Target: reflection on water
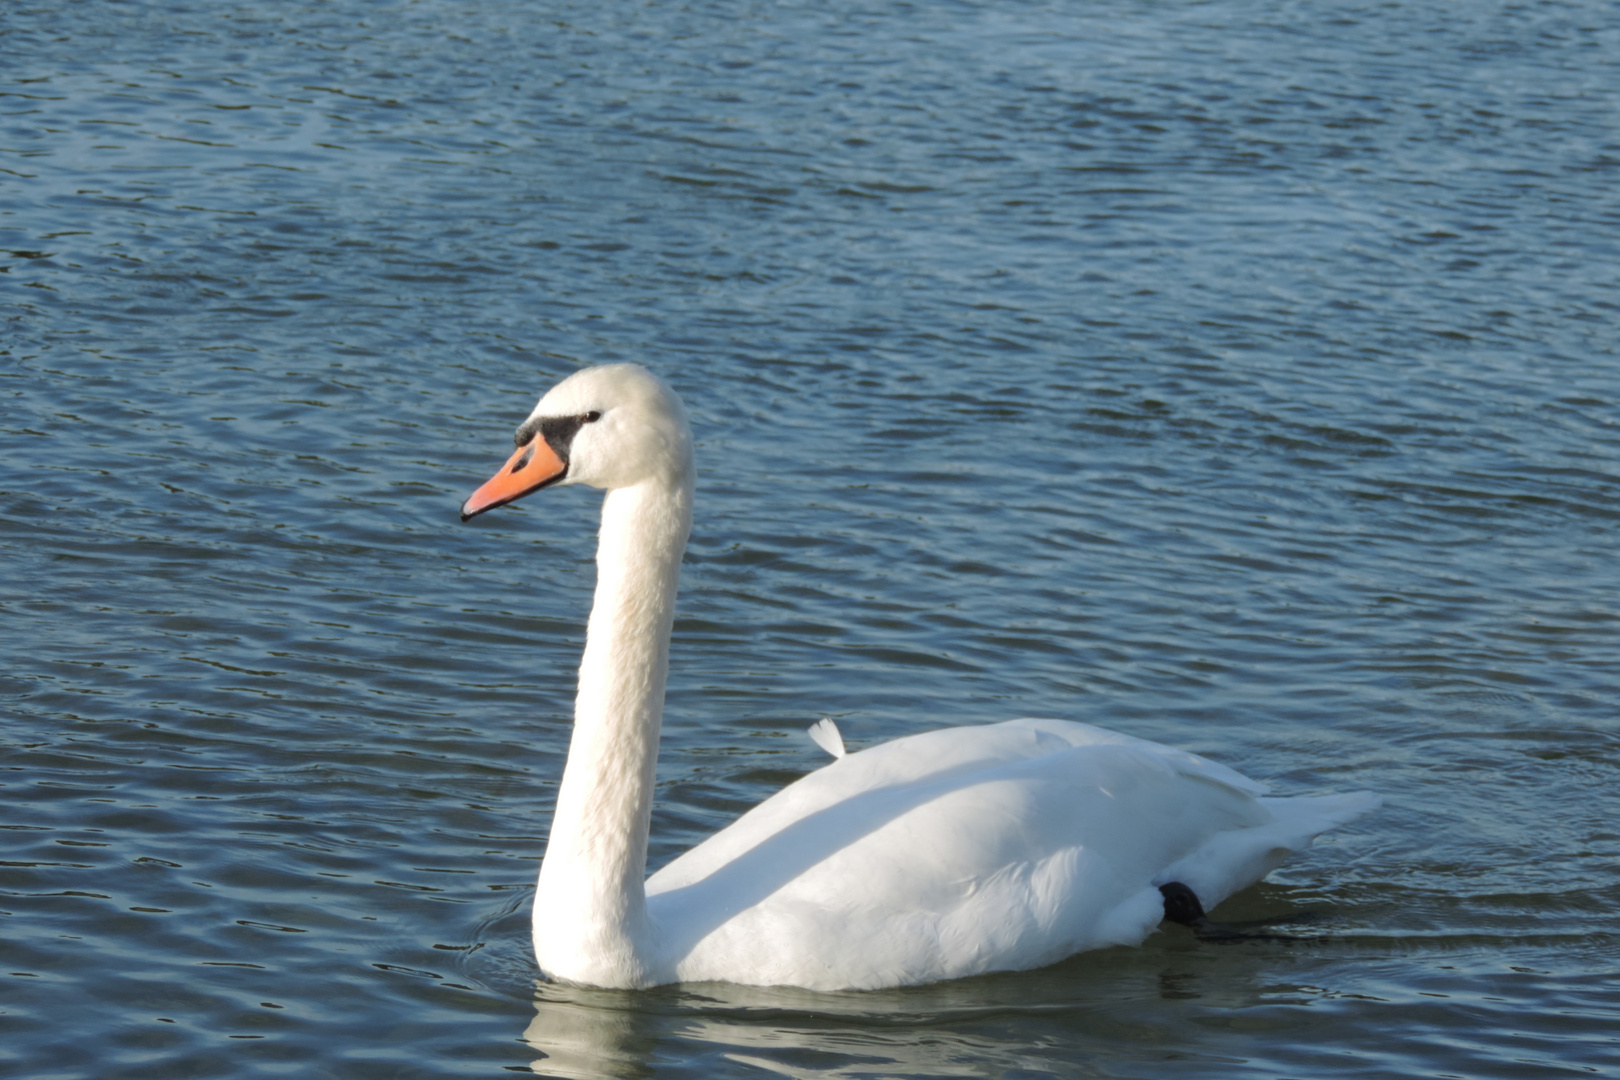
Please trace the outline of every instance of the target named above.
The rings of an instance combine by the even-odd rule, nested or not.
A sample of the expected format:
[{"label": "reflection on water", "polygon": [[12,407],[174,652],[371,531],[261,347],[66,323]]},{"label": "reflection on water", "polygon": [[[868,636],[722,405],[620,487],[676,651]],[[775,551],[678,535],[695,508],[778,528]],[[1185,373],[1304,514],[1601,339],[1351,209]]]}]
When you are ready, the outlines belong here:
[{"label": "reflection on water", "polygon": [[542,1056],[531,1066],[537,1075],[572,1080],[627,1080],[654,1075],[650,1061],[661,1037],[653,1022],[660,1014],[647,1008],[647,995],[624,991],[597,990],[537,982],[534,1017],[523,1034],[526,1042]]},{"label": "reflection on water", "polygon": [[[1436,974],[1408,982],[1403,958],[1410,950],[1451,949],[1441,940],[1398,942],[1331,917],[1299,923],[1294,940],[1199,942],[1185,929],[1170,927],[1142,949],[1104,949],[1041,971],[889,991],[837,993],[706,984],[633,993],[537,984],[525,1043],[540,1055],[530,1066],[537,1075],[583,1080],[724,1074],[733,1065],[792,1078],[982,1076],[1131,1077],[1167,1075],[1326,1076],[1411,1075],[1412,1062],[1432,1053],[1450,1052],[1460,1075],[1549,1075],[1569,1053],[1559,1044],[1579,1039],[1587,1062],[1614,1061],[1614,1039],[1592,1026],[1603,1008],[1602,975],[1567,981],[1555,992],[1546,972],[1518,970],[1460,949]],[[1462,1018],[1481,1007],[1522,1016],[1466,1047],[1441,1048]],[[1246,911],[1299,912],[1291,895],[1265,885],[1237,905]],[[1534,1003],[1550,992],[1565,1006],[1557,1016],[1535,1013]]]},{"label": "reflection on water", "polygon": [[[633,995],[540,984],[525,1041],[543,1056],[531,1065],[537,1075],[575,1080],[619,1080],[660,1074],[667,1063],[680,1062],[697,1076],[707,1060],[721,1059],[787,1077],[830,1077],[878,1074],[909,1076],[980,1076],[1014,1069],[1044,1071],[1065,1067],[1054,1055],[1023,1043],[1021,1034],[996,1036],[993,1024],[969,1034],[987,1012],[983,988],[968,983],[966,991],[937,993],[920,1000],[880,993],[824,994],[781,988],[756,988],[703,984]],[[1003,1001],[993,1011],[1012,1017],[1034,1002]]]},{"label": "reflection on water", "polygon": [[[1114,1069],[1160,1046],[1165,1061],[1217,1061],[1212,1044],[1234,1051],[1246,1041],[1199,1036],[1197,1024],[1254,1012],[1285,998],[1306,1007],[1328,994],[1320,988],[1267,986],[1259,993],[1252,982],[1231,978],[1232,956],[1213,966],[1189,932],[1174,927],[1143,949],[1112,949],[1083,955],[1046,971],[982,978],[890,991],[827,993],[781,988],[702,984],[632,993],[538,983],[525,1041],[542,1056],[531,1065],[537,1075],[583,1080],[703,1073],[727,1061],[793,1078],[875,1076],[1118,1075]],[[1276,964],[1280,955],[1257,943],[1229,947],[1259,949],[1236,964],[1251,971]],[[1180,1016],[1157,1003],[1178,1001]],[[1265,890],[1273,907],[1284,901],[1272,890]],[[1062,1030],[1060,1041],[1036,1033]],[[1205,1053],[1187,1051],[1200,1043]]]}]

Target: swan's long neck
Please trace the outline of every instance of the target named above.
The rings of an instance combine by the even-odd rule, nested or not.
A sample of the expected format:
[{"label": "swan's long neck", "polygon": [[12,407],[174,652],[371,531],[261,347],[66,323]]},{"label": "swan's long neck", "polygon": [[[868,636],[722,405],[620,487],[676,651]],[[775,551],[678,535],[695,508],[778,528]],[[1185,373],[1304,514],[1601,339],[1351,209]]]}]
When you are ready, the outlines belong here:
[{"label": "swan's long neck", "polygon": [[692,492],[689,476],[681,481],[652,481],[609,491],[604,499],[597,560],[598,579],[580,671],[573,733],[534,904],[534,938],[541,969],[551,976],[598,985],[637,985],[645,980],[649,941],[644,883],[650,816],[668,663],[669,641],[681,560],[690,527]]}]

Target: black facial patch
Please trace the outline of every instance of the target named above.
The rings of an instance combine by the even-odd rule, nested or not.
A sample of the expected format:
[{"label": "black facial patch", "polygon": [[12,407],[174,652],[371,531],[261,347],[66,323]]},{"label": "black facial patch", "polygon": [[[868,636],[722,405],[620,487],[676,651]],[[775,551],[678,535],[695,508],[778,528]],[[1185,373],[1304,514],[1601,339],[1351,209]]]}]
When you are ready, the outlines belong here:
[{"label": "black facial patch", "polygon": [[581,415],[568,417],[533,418],[527,421],[517,429],[514,438],[515,445],[521,447],[531,442],[537,433],[542,437],[564,464],[568,463],[571,444],[580,427],[601,419],[601,413],[596,410]]},{"label": "black facial patch", "polygon": [[539,417],[528,420],[517,429],[514,435],[514,446],[519,447],[527,445],[534,437],[543,422]]}]

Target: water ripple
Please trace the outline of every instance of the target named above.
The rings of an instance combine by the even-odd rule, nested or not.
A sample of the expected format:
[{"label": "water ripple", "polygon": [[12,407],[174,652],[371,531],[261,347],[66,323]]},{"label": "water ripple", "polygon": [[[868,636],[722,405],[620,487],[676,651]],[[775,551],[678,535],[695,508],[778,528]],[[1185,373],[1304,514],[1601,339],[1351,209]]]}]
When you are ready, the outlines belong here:
[{"label": "water ripple", "polygon": [[[1516,7],[1009,5],[929,8],[466,4],[91,3],[9,9],[0,30],[0,391],[0,608],[5,612],[1,946],[16,1001],[0,1019],[0,1061],[23,1074],[457,1076],[509,1069],[561,1076],[1548,1075],[1616,1070],[1615,809],[1617,340],[1614,19],[1589,0]],[[459,527],[453,512],[545,384],[587,361],[648,361],[687,396],[699,441],[699,509],[681,596],[651,861],[656,866],[821,760],[801,729],[832,714],[855,747],[936,725],[1036,714],[1087,719],[1210,754],[1288,791],[1375,788],[1387,808],[1223,907],[1221,918],[1279,919],[1290,937],[1214,945],[1176,930],[1040,972],[866,996],[695,986],[627,996],[534,984],[526,911],[562,758],[591,577],[594,500],[570,491]]]}]

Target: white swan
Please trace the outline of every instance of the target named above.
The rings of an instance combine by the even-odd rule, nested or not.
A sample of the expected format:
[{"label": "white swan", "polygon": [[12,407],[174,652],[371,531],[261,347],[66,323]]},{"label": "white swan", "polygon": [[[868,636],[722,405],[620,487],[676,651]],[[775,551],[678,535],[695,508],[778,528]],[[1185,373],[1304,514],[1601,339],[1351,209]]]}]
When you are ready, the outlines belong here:
[{"label": "white swan", "polygon": [[[549,978],[602,987],[635,988],[680,981],[721,981],[834,989],[890,987],[1044,965],[1090,947],[1140,942],[1177,902],[1196,913],[1251,883],[1322,832],[1378,805],[1371,793],[1275,800],[1262,786],[1223,766],[1172,748],[1070,721],[1030,719],[928,732],[848,754],[798,780],[644,881],[651,804],[677,581],[691,520],[693,470],[690,434],[681,401],[662,380],[637,365],[615,364],[577,371],[545,395],[518,430],[514,455],[462,508],[463,520],[552,484],[605,487],[597,560],[598,579],[579,676],[574,729],[533,907],[534,944],[540,968]],[[843,748],[824,727],[822,745]]]}]

